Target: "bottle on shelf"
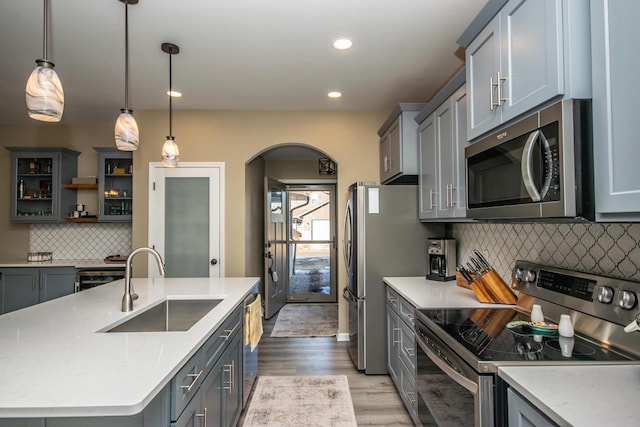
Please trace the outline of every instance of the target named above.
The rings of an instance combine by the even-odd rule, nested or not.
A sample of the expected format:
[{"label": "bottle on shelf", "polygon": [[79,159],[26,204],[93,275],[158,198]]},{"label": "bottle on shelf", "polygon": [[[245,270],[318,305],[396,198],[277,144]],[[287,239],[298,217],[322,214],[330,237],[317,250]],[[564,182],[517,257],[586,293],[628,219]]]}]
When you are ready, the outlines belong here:
[{"label": "bottle on shelf", "polygon": [[22,178],[19,182],[18,189],[18,197],[19,199],[23,199],[25,194],[25,183],[23,179]]}]

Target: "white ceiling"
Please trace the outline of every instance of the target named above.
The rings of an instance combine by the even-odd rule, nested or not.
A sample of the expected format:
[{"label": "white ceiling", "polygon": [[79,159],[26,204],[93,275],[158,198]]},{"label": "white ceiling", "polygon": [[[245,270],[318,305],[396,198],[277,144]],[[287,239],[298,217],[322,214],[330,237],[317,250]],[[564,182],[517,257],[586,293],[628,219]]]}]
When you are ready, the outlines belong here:
[{"label": "white ceiling", "polygon": [[[463,62],[456,40],[487,1],[485,0],[140,0],[138,4],[129,6],[130,53],[130,107],[134,109],[168,109],[169,58],[160,48],[161,42],[171,42],[180,46],[180,53],[173,57],[173,87],[185,94],[173,102],[173,109],[390,110],[399,102],[427,102]],[[54,62],[65,91],[64,123],[113,123],[124,103],[124,3],[118,0],[51,0],[50,13],[49,60]],[[30,123],[25,110],[24,89],[27,78],[42,55],[43,0],[0,0],[0,123]],[[354,40],[354,47],[348,51],[336,51],[330,44],[341,35]],[[328,99],[326,93],[332,90],[343,91],[343,98],[336,100]]]}]

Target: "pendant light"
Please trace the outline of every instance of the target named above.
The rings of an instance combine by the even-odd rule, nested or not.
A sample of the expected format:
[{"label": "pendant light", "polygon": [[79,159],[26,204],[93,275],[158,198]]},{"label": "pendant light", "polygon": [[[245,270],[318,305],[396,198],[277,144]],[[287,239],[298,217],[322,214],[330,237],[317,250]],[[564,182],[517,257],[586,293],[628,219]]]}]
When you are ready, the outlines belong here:
[{"label": "pendant light", "polygon": [[43,59],[35,60],[37,65],[29,77],[26,86],[25,94],[27,110],[30,117],[37,120],[48,122],[59,122],[62,118],[64,107],[64,94],[61,82],[57,74],[54,69],[54,64],[48,60],[48,22],[49,0],[44,0],[44,16]]},{"label": "pendant light", "polygon": [[133,115],[133,110],[128,107],[129,70],[129,47],[128,14],[128,5],[134,5],[138,3],[138,0],[117,0],[125,4],[125,105],[117,119],[115,125],[115,143],[118,150],[125,151],[133,151],[137,150],[139,143],[139,132],[137,123]]},{"label": "pendant light", "polygon": [[[162,148],[162,165],[166,167],[176,167],[179,159],[179,150],[172,133],[172,96],[169,94],[169,136],[167,136]],[[171,59],[172,55],[179,53],[179,48],[177,45],[170,43],[162,43],[161,48],[163,52],[169,54],[169,93],[172,93],[172,64]]]}]

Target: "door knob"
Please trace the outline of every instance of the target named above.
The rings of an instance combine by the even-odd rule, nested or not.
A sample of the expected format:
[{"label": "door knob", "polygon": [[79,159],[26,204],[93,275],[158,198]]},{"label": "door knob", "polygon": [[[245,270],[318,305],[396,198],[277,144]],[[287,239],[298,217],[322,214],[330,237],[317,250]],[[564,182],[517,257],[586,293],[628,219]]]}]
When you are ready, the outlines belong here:
[{"label": "door knob", "polygon": [[217,264],[218,262],[218,260],[214,258],[215,259],[211,259],[210,264],[213,266]]}]

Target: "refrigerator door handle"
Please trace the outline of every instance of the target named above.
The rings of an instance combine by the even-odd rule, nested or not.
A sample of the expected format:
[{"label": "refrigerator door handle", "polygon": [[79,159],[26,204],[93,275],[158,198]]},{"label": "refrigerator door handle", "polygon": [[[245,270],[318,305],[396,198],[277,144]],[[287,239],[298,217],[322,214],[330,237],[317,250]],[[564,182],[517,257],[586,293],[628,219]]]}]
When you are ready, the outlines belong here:
[{"label": "refrigerator door handle", "polygon": [[348,301],[355,304],[358,303],[358,298],[355,297],[347,287],[346,286],[343,290],[343,297]]},{"label": "refrigerator door handle", "polygon": [[352,214],[352,201],[350,196],[347,202],[345,213],[343,228],[343,249],[344,253],[343,253],[346,269],[349,274],[351,267],[351,257],[352,235],[352,220],[351,222]]}]

